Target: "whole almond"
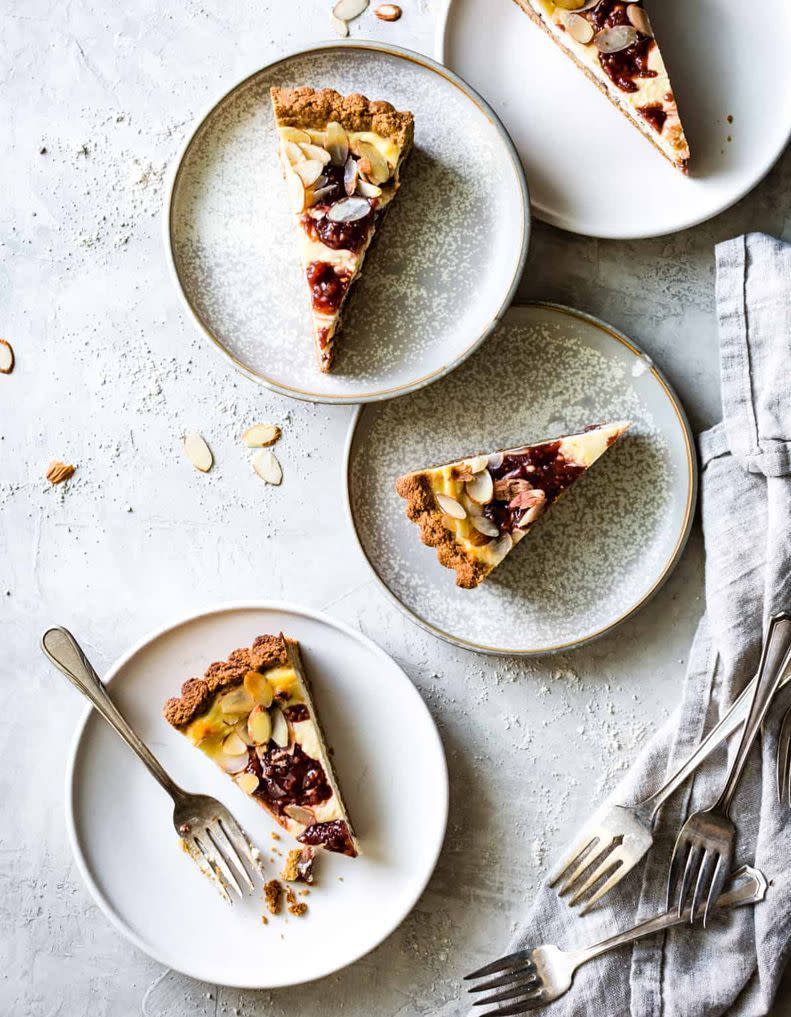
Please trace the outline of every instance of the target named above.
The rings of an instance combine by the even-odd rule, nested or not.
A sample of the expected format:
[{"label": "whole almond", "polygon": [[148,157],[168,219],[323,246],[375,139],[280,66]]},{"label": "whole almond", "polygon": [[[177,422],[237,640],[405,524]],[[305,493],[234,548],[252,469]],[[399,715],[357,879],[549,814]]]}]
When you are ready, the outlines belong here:
[{"label": "whole almond", "polygon": [[70,464],[65,464],[60,461],[52,461],[49,465],[46,475],[46,479],[53,485],[59,484],[71,478],[75,472],[75,466]]},{"label": "whole almond", "polygon": [[393,22],[399,20],[402,14],[402,9],[397,4],[382,4],[375,9],[375,15],[381,20],[389,22]]},{"label": "whole almond", "polygon": [[6,374],[10,374],[14,367],[15,360],[13,348],[6,340],[0,338],[0,373]]}]

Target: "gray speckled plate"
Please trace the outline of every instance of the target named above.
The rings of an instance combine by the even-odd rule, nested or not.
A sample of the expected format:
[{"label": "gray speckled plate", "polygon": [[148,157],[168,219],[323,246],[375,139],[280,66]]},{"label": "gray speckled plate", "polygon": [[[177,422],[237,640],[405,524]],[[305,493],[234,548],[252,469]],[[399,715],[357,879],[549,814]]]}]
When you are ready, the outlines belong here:
[{"label": "gray speckled plate", "polygon": [[[690,530],[697,488],[697,474],[692,435],[679,402],[649,358],[618,331],[578,311],[549,303],[511,308],[486,346],[457,371],[429,389],[391,402],[360,409],[351,431],[347,452],[347,488],[351,521],[370,565],[396,603],[417,622],[444,639],[472,649],[511,654],[539,654],[569,648],[599,636],[635,612],[663,584],[679,557]],[[417,527],[405,518],[403,502],[393,490],[398,474],[486,450],[513,446],[578,430],[589,423],[630,418],[632,427],[476,591],[457,589],[453,572],[438,565],[435,550],[421,544]]]},{"label": "gray speckled plate", "polygon": [[[324,45],[279,61],[245,79],[215,105],[190,138],[176,168],[166,215],[166,241],[177,282],[191,312],[206,333],[246,374],[289,396],[334,403],[375,401],[416,390],[455,368],[484,340],[510,302],[524,264],[529,234],[529,209],[523,171],[510,139],[489,106],[462,81],[427,57],[385,45],[365,42]],[[296,232],[277,158],[277,142],[268,91],[272,84],[326,86],[345,93],[358,91],[415,113],[415,150],[404,172],[402,190],[389,213],[346,310],[334,373],[321,375],[313,351],[307,289],[299,263]]]}]

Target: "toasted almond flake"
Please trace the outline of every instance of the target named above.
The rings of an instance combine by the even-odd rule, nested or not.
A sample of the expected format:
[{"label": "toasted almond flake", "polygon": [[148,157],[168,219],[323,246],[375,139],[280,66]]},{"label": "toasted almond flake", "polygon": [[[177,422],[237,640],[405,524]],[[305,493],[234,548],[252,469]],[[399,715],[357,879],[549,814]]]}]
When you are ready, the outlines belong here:
[{"label": "toasted almond flake", "polygon": [[334,193],[335,189],[333,185],[329,185],[329,186],[317,188],[313,188],[309,191],[308,198],[308,202],[311,206],[323,202],[325,198],[329,198]]},{"label": "toasted almond flake", "polygon": [[256,791],[259,785],[259,778],[255,773],[249,772],[243,772],[234,778],[235,782],[246,794],[251,795]]},{"label": "toasted almond flake", "polygon": [[279,708],[273,707],[270,713],[270,717],[272,724],[271,740],[281,748],[287,747],[289,742],[289,737],[288,724],[284,715]]},{"label": "toasted almond flake", "polygon": [[391,171],[387,160],[375,146],[366,141],[358,140],[353,144],[360,161],[360,169],[371,183],[378,185],[386,182],[391,177]]},{"label": "toasted almond flake", "polygon": [[307,192],[304,184],[300,177],[294,171],[286,173],[286,180],[288,192],[289,202],[292,211],[298,214],[304,211],[307,203]]},{"label": "toasted almond flake", "polygon": [[229,756],[221,753],[215,757],[216,761],[226,773],[234,774],[239,773],[247,767],[249,759],[245,746],[245,753],[237,756]]},{"label": "toasted almond flake", "polygon": [[289,165],[296,165],[307,160],[307,157],[298,143],[291,141],[284,141],[282,147],[285,158]]},{"label": "toasted almond flake", "polygon": [[337,17],[333,14],[331,18],[334,30],[340,38],[346,38],[349,34],[349,28],[346,21]]},{"label": "toasted almond flake", "polygon": [[347,133],[340,123],[333,121],[327,124],[325,135],[324,148],[330,153],[332,164],[340,166],[345,165],[349,152],[349,141]]},{"label": "toasted almond flake", "polygon": [[478,473],[485,469],[488,465],[489,457],[485,455],[479,455],[465,461],[471,472],[474,474]]},{"label": "toasted almond flake", "polygon": [[242,438],[245,444],[250,448],[258,448],[271,446],[277,442],[281,436],[281,430],[278,425],[270,423],[258,423],[246,429],[242,434]]},{"label": "toasted almond flake", "polygon": [[15,360],[14,352],[12,346],[5,339],[0,339],[0,373],[6,374],[10,374],[14,368]]},{"label": "toasted almond flake", "polygon": [[222,747],[223,752],[228,756],[238,756],[246,752],[247,744],[235,731],[233,731],[223,740]]},{"label": "toasted almond flake", "polygon": [[492,559],[495,564],[499,564],[513,547],[513,540],[510,534],[505,533],[494,544],[490,545],[490,554]]},{"label": "toasted almond flake", "polygon": [[248,671],[245,676],[243,681],[244,687],[251,697],[255,704],[267,708],[271,705],[273,698],[272,686],[266,677],[261,673],[254,671]]},{"label": "toasted almond flake", "polygon": [[333,9],[333,15],[338,18],[348,22],[356,18],[366,10],[370,0],[338,0]]},{"label": "toasted almond flake", "polygon": [[635,3],[631,3],[626,9],[627,16],[632,25],[636,30],[645,35],[652,38],[655,36],[649,19],[647,13],[643,7]]},{"label": "toasted almond flake", "polygon": [[301,806],[290,804],[285,806],[283,812],[296,822],[306,826],[312,825],[315,821],[315,815],[311,810]]},{"label": "toasted almond flake", "polygon": [[266,482],[273,485],[279,485],[282,480],[282,469],[274,453],[266,449],[262,449],[253,457],[252,462],[253,468],[260,478]]},{"label": "toasted almond flake", "polygon": [[327,219],[333,222],[351,222],[359,220],[368,215],[371,209],[371,205],[367,199],[356,196],[345,198],[333,205],[327,214]]},{"label": "toasted almond flake", "polygon": [[196,432],[188,432],[185,436],[183,445],[185,454],[193,466],[198,470],[205,473],[211,469],[213,464],[213,456],[206,442],[200,434]]},{"label": "toasted almond flake", "polygon": [[350,197],[354,195],[359,177],[357,163],[351,155],[347,159],[344,168],[344,187],[346,194]]},{"label": "toasted almond flake", "polygon": [[488,537],[498,537],[500,531],[496,524],[486,517],[484,515],[471,517],[472,526],[480,533]]},{"label": "toasted almond flake", "polygon": [[627,24],[604,28],[594,35],[594,44],[601,53],[613,53],[622,51],[635,43],[638,38],[636,30]]},{"label": "toasted almond flake", "polygon": [[494,452],[488,458],[488,467],[494,470],[499,469],[502,465],[504,457],[502,452]]},{"label": "toasted almond flake", "polygon": [[220,700],[220,706],[222,714],[237,716],[249,713],[254,705],[253,700],[249,693],[242,684],[225,693]]},{"label": "toasted almond flake", "polygon": [[268,745],[272,732],[272,721],[265,707],[258,705],[252,710],[248,719],[248,733],[255,745]]},{"label": "toasted almond flake", "polygon": [[237,721],[234,727],[234,731],[246,746],[250,747],[254,744],[250,738],[247,728],[247,717],[243,717]]},{"label": "toasted almond flake", "polygon": [[279,127],[279,134],[282,141],[292,142],[296,144],[311,143],[310,135],[306,131],[290,126]]},{"label": "toasted almond flake", "polygon": [[59,484],[71,478],[75,472],[76,468],[74,465],[65,463],[58,461],[54,461],[49,464],[46,475],[46,479],[53,485]]},{"label": "toasted almond flake", "polygon": [[455,499],[444,494],[439,493],[435,496],[437,502],[444,514],[456,519],[466,519],[467,513],[463,506]]},{"label": "toasted almond flake", "polygon": [[381,20],[388,22],[393,22],[399,20],[402,14],[402,10],[399,5],[387,3],[379,5],[375,10],[375,15]]},{"label": "toasted almond flake", "polygon": [[483,511],[483,507],[472,499],[464,490],[460,496],[460,501],[469,517],[480,516]]},{"label": "toasted almond flake", "polygon": [[322,165],[327,165],[331,160],[330,154],[322,147],[308,141],[300,145],[302,151],[309,160],[316,160],[322,163]]},{"label": "toasted almond flake", "polygon": [[293,170],[299,176],[305,187],[309,187],[317,181],[322,176],[324,167],[320,161],[311,159],[294,165]]},{"label": "toasted almond flake", "polygon": [[569,34],[573,39],[581,44],[586,45],[592,41],[594,34],[594,28],[588,20],[579,14],[574,13],[570,13],[565,20],[565,25]]},{"label": "toasted almond flake", "polygon": [[480,504],[484,505],[491,501],[494,493],[494,485],[492,477],[488,470],[484,470],[476,474],[472,480],[467,482],[466,487],[466,491],[469,497]]},{"label": "toasted almond flake", "polygon": [[381,196],[382,192],[381,188],[361,178],[358,178],[356,186],[356,193],[366,198],[375,198]]}]

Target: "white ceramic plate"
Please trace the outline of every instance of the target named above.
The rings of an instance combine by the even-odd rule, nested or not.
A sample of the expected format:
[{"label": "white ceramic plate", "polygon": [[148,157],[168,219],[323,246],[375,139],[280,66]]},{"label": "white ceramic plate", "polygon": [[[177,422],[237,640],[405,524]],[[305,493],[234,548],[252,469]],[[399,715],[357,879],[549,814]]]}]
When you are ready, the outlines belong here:
[{"label": "white ceramic plate", "polygon": [[[166,242],[179,286],[198,324],[243,372],[284,394],[314,401],[339,403],[377,400],[414,390],[449,372],[482,342],[511,300],[523,268],[529,233],[529,207],[522,166],[510,140],[488,105],[460,80],[428,57],[371,42],[324,45],[281,60],[248,77],[222,98],[200,123],[179,160],[166,213]],[[334,371],[326,376],[319,371],[312,343],[307,287],[298,260],[296,231],[279,165],[269,89],[271,85],[331,87],[345,93],[357,91],[415,113],[415,148],[403,176],[403,187],[388,214],[346,311]]]},{"label": "white ceramic plate", "polygon": [[[75,857],[96,902],[125,936],[160,963],[207,982],[245,988],[266,988],[300,983],[327,975],[363,956],[393,931],[413,907],[433,871],[444,838],[448,799],[447,771],[440,739],[426,706],[402,670],[370,640],[324,615],[281,603],[227,606],[196,616],[147,638],[111,668],[107,676],[114,699],[172,776],[186,788],[214,795],[225,803],[268,856],[274,846],[284,853],[292,845],[287,835],[273,842],[275,823],[161,717],[162,704],[183,682],[235,648],[250,644],[257,634],[282,631],[299,639],[350,811],[365,854],[355,860],[323,853],[317,866],[317,883],[307,900],[310,912],[302,918],[272,917],[264,927],[262,897],[228,907],[179,846],[173,827],[171,802],[132,753],[96,714],[89,713],[77,736],[67,775],[67,816]],[[276,857],[266,870],[276,877],[284,859]],[[409,752],[404,751],[404,731],[408,731]]]},{"label": "white ceramic plate", "polygon": [[[352,524],[370,565],[396,603],[421,625],[453,643],[490,653],[539,654],[568,648],[599,636],[635,612],[667,578],[687,541],[697,488],[693,440],[681,407],[659,372],[632,342],[612,328],[580,312],[548,303],[512,308],[485,347],[456,372],[426,391],[358,412],[347,451],[347,488]],[[418,528],[404,517],[405,504],[393,490],[399,474],[484,451],[513,446],[576,431],[590,423],[629,418],[634,426],[475,591],[456,588],[454,572],[438,565],[435,550],[420,543]]]},{"label": "white ceramic plate", "polygon": [[786,146],[791,128],[791,61],[787,58],[791,33],[791,7],[786,0],[767,0],[747,16],[744,0],[712,0],[696,3],[679,0],[648,0],[647,5],[668,66],[692,152],[691,177],[683,177],[632,127],[546,34],[533,25],[512,0],[443,0],[437,42],[437,56],[482,92],[497,111],[515,141],[527,173],[533,210],[542,220],[577,233],[610,238],[637,238],[675,232],[710,218],[739,200],[761,180]]}]

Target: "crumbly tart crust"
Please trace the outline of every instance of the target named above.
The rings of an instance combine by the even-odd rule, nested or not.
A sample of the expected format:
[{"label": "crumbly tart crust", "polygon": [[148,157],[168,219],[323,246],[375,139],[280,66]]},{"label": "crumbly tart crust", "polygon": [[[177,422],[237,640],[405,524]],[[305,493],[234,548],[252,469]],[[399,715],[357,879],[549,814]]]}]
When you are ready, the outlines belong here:
[{"label": "crumbly tart crust", "polygon": [[456,586],[473,590],[485,579],[551,506],[631,425],[626,421],[592,426],[584,431],[527,446],[471,456],[466,459],[409,473],[398,478],[395,485],[396,491],[406,502],[406,517],[418,525],[422,543],[436,549],[440,564],[456,572]]},{"label": "crumbly tart crust", "polygon": [[[690,151],[663,58],[640,0],[630,3],[623,0],[603,0],[586,10],[574,9],[575,0],[561,4],[551,0],[513,0],[517,5],[564,51],[596,86],[629,120],[654,147],[680,171],[687,175]],[[621,25],[633,27],[637,33],[637,46],[645,50],[649,76],[630,78],[636,90],[628,93],[606,72],[597,52],[595,38],[600,30],[599,23],[605,29]],[[579,23],[582,19],[592,26],[589,30]]]},{"label": "crumbly tart crust", "polygon": [[305,845],[303,859],[312,861],[313,846],[355,857],[360,851],[334,771],[297,642],[281,635],[259,635],[250,646],[233,650],[226,660],[212,663],[201,677],[190,678],[182,685],[181,695],[168,699],[163,708],[164,718],[232,776],[238,787],[264,807],[278,823]]},{"label": "crumbly tart crust", "polygon": [[293,211],[297,214],[301,257],[311,300],[314,341],[320,369],[325,373],[332,369],[342,312],[385,213],[400,186],[400,171],[412,148],[414,130],[412,113],[397,111],[389,102],[373,101],[360,94],[342,95],[331,89],[316,90],[306,87],[283,89],[273,87],[271,97],[280,140],[279,153]]}]

